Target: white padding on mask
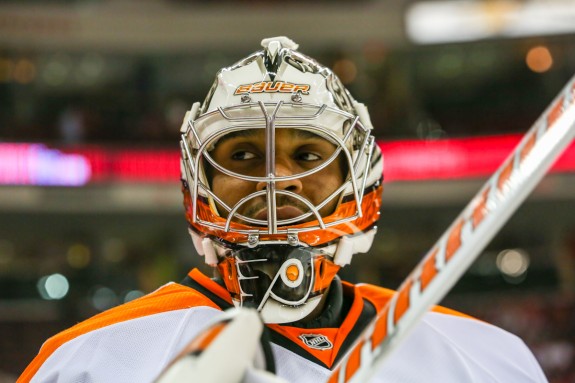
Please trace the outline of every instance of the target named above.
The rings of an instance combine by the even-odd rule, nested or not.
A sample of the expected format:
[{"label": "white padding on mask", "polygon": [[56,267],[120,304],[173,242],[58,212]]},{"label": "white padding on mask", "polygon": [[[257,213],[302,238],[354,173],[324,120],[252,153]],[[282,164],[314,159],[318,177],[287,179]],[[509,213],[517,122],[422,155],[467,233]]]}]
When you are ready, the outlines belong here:
[{"label": "white padding on mask", "polygon": [[204,255],[204,251],[202,243],[202,238],[190,228],[188,228],[188,231],[192,239],[195,248],[199,255],[202,256]]},{"label": "white padding on mask", "polygon": [[205,263],[211,266],[216,266],[218,262],[217,255],[214,246],[212,242],[209,238],[204,238],[202,241],[202,246],[204,251]]},{"label": "white padding on mask", "polygon": [[333,262],[337,265],[342,267],[351,263],[351,260],[354,254],[367,252],[371,248],[377,229],[373,227],[373,229],[360,235],[353,237],[344,236],[339,240],[337,249],[333,258]]},{"label": "white padding on mask", "polygon": [[372,125],[368,109],[364,104],[352,99],[353,106],[363,126],[369,130],[373,130],[373,125]]},{"label": "white padding on mask", "polygon": [[194,120],[197,117],[198,111],[200,108],[200,104],[199,102],[195,102],[189,111],[187,111],[184,118],[180,129],[180,133],[183,134],[187,132],[189,126],[190,120]]}]

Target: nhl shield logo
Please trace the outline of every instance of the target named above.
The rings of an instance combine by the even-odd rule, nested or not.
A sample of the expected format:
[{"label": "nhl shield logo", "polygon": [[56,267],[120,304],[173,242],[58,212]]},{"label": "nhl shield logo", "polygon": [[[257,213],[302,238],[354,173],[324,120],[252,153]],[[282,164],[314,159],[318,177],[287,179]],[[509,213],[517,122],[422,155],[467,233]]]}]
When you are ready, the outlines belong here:
[{"label": "nhl shield logo", "polygon": [[329,339],[325,336],[320,334],[303,334],[298,337],[303,341],[305,345],[311,348],[319,350],[325,350],[330,349],[334,346]]}]

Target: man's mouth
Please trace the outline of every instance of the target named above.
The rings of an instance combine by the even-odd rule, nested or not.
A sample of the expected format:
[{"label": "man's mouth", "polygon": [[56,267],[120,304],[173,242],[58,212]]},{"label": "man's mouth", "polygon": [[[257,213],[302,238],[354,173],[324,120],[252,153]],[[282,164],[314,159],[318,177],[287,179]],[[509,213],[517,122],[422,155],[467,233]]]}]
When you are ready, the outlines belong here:
[{"label": "man's mouth", "polygon": [[[294,218],[299,217],[306,213],[299,208],[294,206],[288,205],[284,205],[286,206],[281,206],[276,209],[276,214],[277,220],[285,220]],[[264,208],[257,212],[257,213],[254,217],[255,219],[262,220],[266,221],[268,217],[268,209]]]}]

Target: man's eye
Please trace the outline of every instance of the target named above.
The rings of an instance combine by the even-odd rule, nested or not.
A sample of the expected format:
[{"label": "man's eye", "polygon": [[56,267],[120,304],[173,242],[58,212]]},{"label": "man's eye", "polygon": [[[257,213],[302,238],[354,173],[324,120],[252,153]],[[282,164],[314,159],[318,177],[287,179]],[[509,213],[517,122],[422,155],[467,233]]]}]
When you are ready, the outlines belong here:
[{"label": "man's eye", "polygon": [[321,160],[321,156],[311,152],[305,152],[298,154],[298,160],[303,161],[316,161]]},{"label": "man's eye", "polygon": [[253,153],[246,151],[238,151],[234,153],[233,153],[231,157],[234,160],[249,160],[257,158],[255,157],[257,156]]}]

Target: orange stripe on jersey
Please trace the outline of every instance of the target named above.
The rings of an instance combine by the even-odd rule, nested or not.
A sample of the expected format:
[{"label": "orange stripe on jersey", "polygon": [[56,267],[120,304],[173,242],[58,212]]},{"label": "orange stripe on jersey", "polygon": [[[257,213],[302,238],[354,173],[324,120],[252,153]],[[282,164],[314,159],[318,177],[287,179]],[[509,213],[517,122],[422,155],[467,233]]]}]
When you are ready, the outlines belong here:
[{"label": "orange stripe on jersey", "polygon": [[226,326],[227,322],[218,323],[203,333],[195,339],[184,349],[184,353],[192,353],[202,351],[206,349],[218,335]]},{"label": "orange stripe on jersey", "polygon": [[171,362],[164,370],[164,372],[166,371],[179,360],[186,355],[199,353],[206,349],[212,342],[221,332],[225,328],[229,321],[225,321],[217,323],[206,330],[204,330],[201,334],[196,336]]},{"label": "orange stripe on jersey", "polygon": [[[376,311],[379,312],[389,301],[394,294],[393,290],[373,285],[367,284],[358,284],[357,286],[362,296],[372,302],[376,308]],[[441,313],[474,319],[473,317],[466,314],[461,313],[455,310],[450,309],[440,306],[434,306],[431,311]]]},{"label": "orange stripe on jersey", "polygon": [[474,317],[458,311],[441,306],[434,306],[431,311],[437,313],[445,314],[469,319],[478,320],[480,320]]},{"label": "orange stripe on jersey", "polygon": [[177,284],[169,284],[143,297],[103,312],[64,331],[47,340],[42,346],[39,353],[18,379],[18,383],[29,382],[47,359],[62,345],[80,336],[104,327],[134,319],[164,312],[201,306],[208,306],[219,310],[219,307],[206,297],[193,289]]}]

